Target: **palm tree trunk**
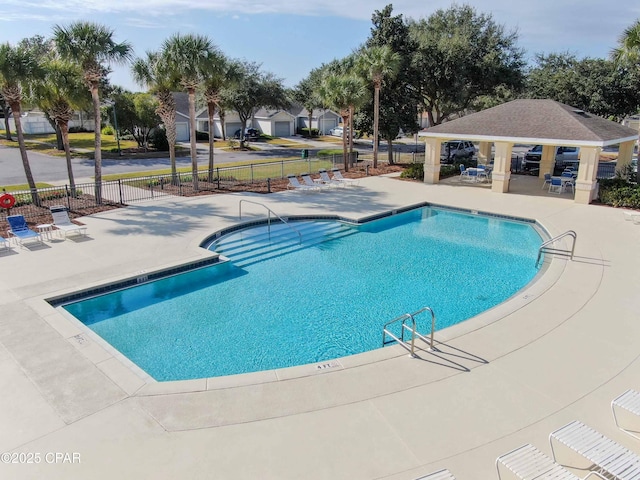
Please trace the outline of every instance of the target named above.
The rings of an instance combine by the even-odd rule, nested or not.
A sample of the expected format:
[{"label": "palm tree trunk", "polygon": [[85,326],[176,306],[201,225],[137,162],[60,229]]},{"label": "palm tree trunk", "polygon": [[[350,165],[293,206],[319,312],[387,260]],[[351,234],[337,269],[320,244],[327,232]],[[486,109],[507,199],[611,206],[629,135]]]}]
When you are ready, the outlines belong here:
[{"label": "palm tree trunk", "polygon": [[353,123],[354,107],[350,105],[349,110],[348,124],[348,128],[349,136],[348,134],[349,148],[349,164],[351,165],[353,153],[353,135],[354,137]]},{"label": "palm tree trunk", "polygon": [[213,183],[214,159],[214,124],[215,104],[208,104],[208,117],[209,149],[209,156],[208,175],[208,179],[209,183]]},{"label": "palm tree trunk", "polygon": [[375,170],[378,166],[378,152],[379,120],[379,107],[380,85],[379,83],[376,83],[374,87],[374,108],[373,141],[373,167]]},{"label": "palm tree trunk", "polygon": [[309,138],[313,137],[312,136],[312,121],[313,109],[309,109]]},{"label": "palm tree trunk", "polygon": [[68,122],[64,121],[60,121],[58,126],[62,137],[62,141],[66,159],[66,163],[71,191],[71,195],[75,198],[76,194],[76,189],[71,160],[70,148],[68,132]]},{"label": "palm tree trunk", "polygon": [[196,133],[195,103],[195,89],[189,87],[188,91],[189,109],[190,142],[190,151],[192,166],[192,174],[193,188],[194,192],[198,192],[198,169],[197,156]]},{"label": "palm tree trunk", "polygon": [[342,112],[345,114],[342,116],[343,122],[343,160],[345,173],[349,171],[349,166],[347,146],[347,132],[348,128],[344,128],[348,126],[348,112]]},{"label": "palm tree trunk", "polygon": [[20,111],[20,106],[15,104],[10,106],[13,114],[20,152],[25,174],[31,193],[32,200],[34,205],[40,206],[40,203],[36,185],[30,168],[21,122]]},{"label": "palm tree trunk", "polygon": [[92,82],[90,87],[93,105],[94,123],[94,147],[95,177],[95,200],[97,205],[102,204],[102,168],[101,145],[101,123],[100,102],[97,82]]},{"label": "palm tree trunk", "polygon": [[6,139],[8,141],[13,141],[9,125],[9,121],[10,109],[5,103],[3,106],[4,121],[5,125]]}]

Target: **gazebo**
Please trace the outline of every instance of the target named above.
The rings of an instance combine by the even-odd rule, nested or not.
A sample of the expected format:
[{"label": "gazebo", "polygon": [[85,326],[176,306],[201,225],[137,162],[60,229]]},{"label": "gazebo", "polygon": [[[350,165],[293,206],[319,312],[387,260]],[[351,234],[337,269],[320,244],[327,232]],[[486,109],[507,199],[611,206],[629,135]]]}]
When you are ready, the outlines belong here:
[{"label": "gazebo", "polygon": [[598,162],[603,146],[620,145],[616,169],[621,170],[632,161],[634,143],[638,135],[637,131],[581,110],[552,100],[542,99],[523,99],[509,102],[432,127],[420,132],[419,136],[426,138],[424,183],[438,183],[440,174],[440,154],[442,141],[460,139],[479,142],[479,163],[487,163],[491,158],[491,149],[494,145],[494,163],[492,175],[492,192],[507,193],[509,189],[512,148],[514,144],[539,144],[543,146],[539,172],[540,177],[553,172],[556,146],[580,146],[580,157],[576,184],[575,203],[589,204],[596,196]]}]

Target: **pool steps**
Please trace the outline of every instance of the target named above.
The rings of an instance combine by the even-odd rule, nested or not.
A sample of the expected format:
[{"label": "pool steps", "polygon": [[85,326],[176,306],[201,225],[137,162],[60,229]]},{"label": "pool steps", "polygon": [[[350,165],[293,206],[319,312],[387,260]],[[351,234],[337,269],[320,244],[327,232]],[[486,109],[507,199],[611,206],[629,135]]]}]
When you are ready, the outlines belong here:
[{"label": "pool steps", "polygon": [[292,224],[301,234],[301,238],[286,225],[281,223],[272,223],[270,227],[265,225],[235,232],[225,236],[214,242],[209,249],[227,257],[237,266],[242,267],[264,260],[302,249],[320,245],[325,242],[357,233],[357,229],[340,222],[299,221]]}]

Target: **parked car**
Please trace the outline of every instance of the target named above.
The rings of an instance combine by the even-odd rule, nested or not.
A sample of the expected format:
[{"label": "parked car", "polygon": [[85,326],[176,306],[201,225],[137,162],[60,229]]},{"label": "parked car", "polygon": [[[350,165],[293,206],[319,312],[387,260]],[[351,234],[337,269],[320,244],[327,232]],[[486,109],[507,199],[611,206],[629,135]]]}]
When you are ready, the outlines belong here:
[{"label": "parked car", "polygon": [[[334,128],[330,130],[329,129],[329,134],[333,136],[342,137],[343,135],[343,128],[342,126],[338,126]],[[348,136],[348,132],[347,130],[347,134]]]},{"label": "parked car", "polygon": [[[256,129],[252,128],[246,128],[245,131],[244,139],[247,140],[253,140],[257,139],[260,135],[260,131]],[[234,132],[234,138],[239,139],[240,137],[240,129],[239,129]]]},{"label": "parked car", "polygon": [[[563,167],[577,164],[579,160],[579,154],[580,150],[579,147],[563,146],[555,147],[555,166],[559,167]],[[536,145],[528,150],[525,155],[524,159],[522,163],[522,168],[525,170],[530,170],[534,168],[539,168],[542,154],[542,145]]]},{"label": "parked car", "polygon": [[472,142],[460,140],[453,140],[442,143],[440,159],[442,163],[451,163],[465,159],[471,159],[476,153],[476,149]]}]

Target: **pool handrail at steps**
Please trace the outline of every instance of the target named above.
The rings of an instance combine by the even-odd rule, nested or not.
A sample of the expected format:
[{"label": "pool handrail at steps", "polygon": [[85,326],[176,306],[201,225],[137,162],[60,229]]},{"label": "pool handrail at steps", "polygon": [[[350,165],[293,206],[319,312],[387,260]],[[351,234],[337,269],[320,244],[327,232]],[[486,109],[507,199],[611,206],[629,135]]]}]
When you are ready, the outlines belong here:
[{"label": "pool handrail at steps", "polygon": [[[548,240],[542,243],[539,248],[536,262],[535,266],[538,267],[542,253],[546,253],[559,254],[567,256],[572,260],[574,255],[575,245],[577,240],[577,236],[576,232],[572,230],[569,230]],[[570,236],[572,239],[572,244],[570,250],[563,249],[550,247],[548,246],[565,237],[566,236]]]},{"label": "pool handrail at steps", "polygon": [[[415,357],[415,338],[419,337],[429,345],[428,351],[434,351],[435,314],[431,308],[426,306],[411,314],[407,313],[395,318],[384,325],[383,330],[382,347],[391,342],[386,339],[387,335],[410,351],[411,356]],[[426,311],[430,312],[431,316],[431,330],[429,339],[417,332],[415,317],[416,316]],[[401,321],[401,326],[400,339],[386,328],[390,326],[390,325]],[[408,329],[411,333],[411,337],[410,348],[404,340],[404,331]],[[411,327],[407,326],[407,320],[411,320]]]},{"label": "pool handrail at steps", "polygon": [[264,204],[257,202],[245,199],[241,199],[239,202],[239,218],[242,219],[242,203],[244,202],[253,204],[261,206],[265,208],[268,212],[268,221],[267,223],[269,231],[271,226],[271,214],[275,215],[281,222],[297,234],[299,238],[299,243],[302,244],[302,236],[301,232],[292,226],[285,220],[280,216]]}]

